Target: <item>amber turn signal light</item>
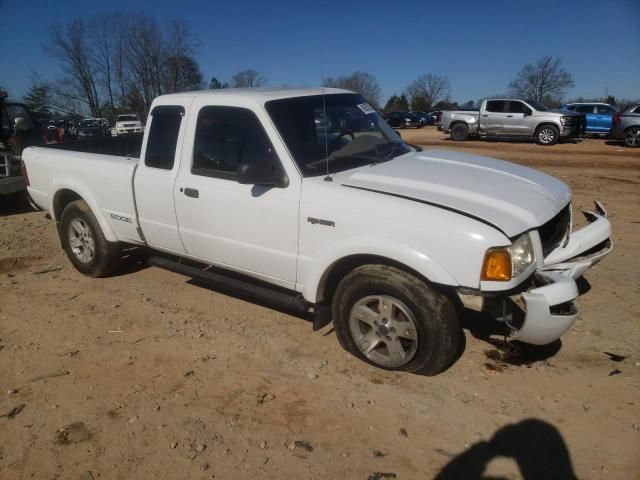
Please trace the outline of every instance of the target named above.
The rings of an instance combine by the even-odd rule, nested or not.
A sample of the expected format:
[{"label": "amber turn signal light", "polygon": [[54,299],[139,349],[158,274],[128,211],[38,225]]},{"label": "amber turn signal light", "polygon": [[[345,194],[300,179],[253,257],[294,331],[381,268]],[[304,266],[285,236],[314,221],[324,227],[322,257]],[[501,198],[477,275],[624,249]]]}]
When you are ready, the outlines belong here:
[{"label": "amber turn signal light", "polygon": [[492,281],[509,281],[512,277],[512,271],[511,258],[509,252],[505,249],[489,249],[485,255],[484,261],[481,274],[481,280]]}]

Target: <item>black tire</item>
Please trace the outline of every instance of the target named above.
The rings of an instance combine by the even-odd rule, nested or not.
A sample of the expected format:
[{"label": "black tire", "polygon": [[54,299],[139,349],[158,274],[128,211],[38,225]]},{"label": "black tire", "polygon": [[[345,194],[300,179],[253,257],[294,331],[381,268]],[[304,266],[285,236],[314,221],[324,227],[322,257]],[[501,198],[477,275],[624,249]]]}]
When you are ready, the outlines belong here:
[{"label": "black tire", "polygon": [[[78,271],[89,277],[102,277],[107,276],[118,268],[121,259],[119,243],[109,242],[105,237],[95,216],[88,205],[84,200],[77,200],[68,204],[62,213],[59,231],[62,245],[70,261]],[[74,225],[80,225],[87,232],[84,238],[74,229]],[[71,235],[75,236],[77,244],[75,252],[71,242]],[[82,253],[87,254],[81,258]]]},{"label": "black tire", "polygon": [[640,147],[640,127],[631,127],[624,132],[624,143],[626,147],[635,148]]},{"label": "black tire", "polygon": [[560,137],[558,128],[553,125],[543,125],[538,127],[535,133],[535,141],[538,145],[549,146],[554,145],[558,142]]},{"label": "black tire", "polygon": [[[336,333],[342,347],[363,361],[380,368],[388,370],[399,370],[428,375],[435,375],[447,369],[458,358],[461,338],[461,329],[454,304],[450,299],[411,274],[394,267],[383,265],[365,265],[352,270],[340,283],[333,299],[332,314]],[[400,311],[399,318],[410,322],[391,320],[380,316],[380,325],[413,325],[412,335],[416,337],[415,343],[393,328],[384,330],[380,327],[368,329],[364,321],[358,320],[360,307],[376,309],[366,304],[368,299],[382,297],[396,303],[390,311]],[[393,352],[386,346],[400,341],[407,358],[402,358],[403,364],[390,364],[391,362],[377,361],[373,358],[384,359],[385,351],[390,360]],[[371,348],[368,356],[358,346],[357,341],[366,349],[373,346],[362,338],[370,334],[376,335],[377,346]],[[405,307],[410,316],[405,315],[397,306]],[[364,326],[367,330],[365,334],[357,330]],[[354,340],[354,329],[360,337]],[[379,316],[383,313],[382,307],[378,307]],[[408,328],[405,333],[410,333]]]},{"label": "black tire", "polygon": [[469,129],[468,125],[461,123],[456,123],[451,129],[450,135],[452,140],[457,141],[466,141],[469,137]]}]

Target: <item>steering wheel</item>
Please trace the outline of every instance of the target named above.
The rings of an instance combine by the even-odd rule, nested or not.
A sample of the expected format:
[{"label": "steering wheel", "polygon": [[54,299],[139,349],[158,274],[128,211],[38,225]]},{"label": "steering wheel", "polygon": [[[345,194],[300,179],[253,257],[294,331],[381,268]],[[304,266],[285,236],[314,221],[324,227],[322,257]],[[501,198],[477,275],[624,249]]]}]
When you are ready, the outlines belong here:
[{"label": "steering wheel", "polygon": [[223,165],[223,161],[222,159],[211,154],[210,153],[202,152],[201,155],[205,157],[208,160],[212,162],[217,166],[221,166]]},{"label": "steering wheel", "polygon": [[342,132],[331,142],[331,146],[330,146],[332,151],[337,147],[341,144],[340,143],[341,139],[347,135],[351,135],[351,140],[354,140],[355,138],[353,131],[348,130],[343,132]]}]

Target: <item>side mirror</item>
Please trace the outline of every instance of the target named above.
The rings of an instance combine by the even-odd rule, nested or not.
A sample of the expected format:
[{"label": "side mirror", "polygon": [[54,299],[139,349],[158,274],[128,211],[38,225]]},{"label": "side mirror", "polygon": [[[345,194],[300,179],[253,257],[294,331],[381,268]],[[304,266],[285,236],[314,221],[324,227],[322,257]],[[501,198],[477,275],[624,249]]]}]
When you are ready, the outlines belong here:
[{"label": "side mirror", "polygon": [[530,116],[532,115],[532,111],[530,109],[526,108],[525,107],[524,113],[524,117]]},{"label": "side mirror", "polygon": [[249,184],[284,188],[288,186],[289,182],[288,176],[280,167],[276,167],[266,160],[262,162],[241,163],[237,169],[237,176],[239,184]]},{"label": "side mirror", "polygon": [[16,117],[14,121],[14,127],[16,131],[23,131],[27,129],[27,126],[26,121],[24,117]]}]

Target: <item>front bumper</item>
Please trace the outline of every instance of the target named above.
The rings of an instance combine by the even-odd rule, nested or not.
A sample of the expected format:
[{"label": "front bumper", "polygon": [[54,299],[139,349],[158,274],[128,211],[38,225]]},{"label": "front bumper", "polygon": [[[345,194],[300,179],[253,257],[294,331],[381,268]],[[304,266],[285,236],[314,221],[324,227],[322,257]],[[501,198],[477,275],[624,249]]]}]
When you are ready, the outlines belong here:
[{"label": "front bumper", "polygon": [[[509,326],[512,339],[535,345],[546,345],[560,338],[575,322],[579,313],[574,302],[580,294],[575,280],[579,278],[612,251],[611,234],[611,226],[604,208],[599,202],[595,202],[595,212],[583,212],[590,224],[571,234],[567,241],[550,252],[535,272],[528,289],[500,298],[498,309],[493,309],[497,320],[503,321]],[[461,295],[464,305],[471,305],[470,301]]]},{"label": "front bumper", "polygon": [[513,297],[513,303],[522,310],[519,316],[516,310],[510,319],[505,319],[512,331],[512,338],[531,344],[542,345],[548,344],[560,338],[573,324],[578,316],[578,310],[573,301],[580,295],[575,281],[612,251],[611,234],[611,226],[604,208],[600,203],[595,202],[595,212],[584,212],[589,224],[581,229],[572,233],[568,241],[551,252],[545,257],[542,268],[535,273],[536,287]]}]

